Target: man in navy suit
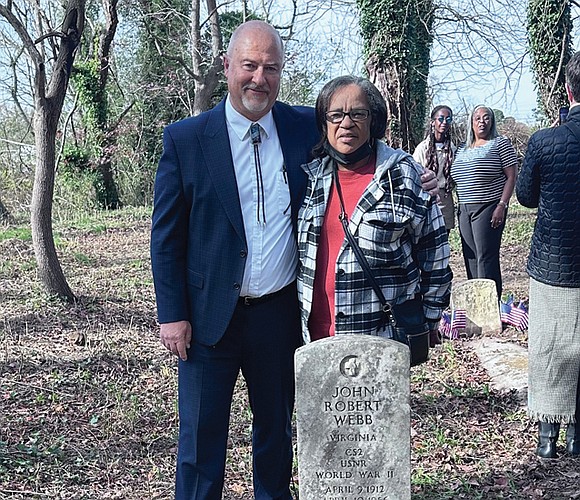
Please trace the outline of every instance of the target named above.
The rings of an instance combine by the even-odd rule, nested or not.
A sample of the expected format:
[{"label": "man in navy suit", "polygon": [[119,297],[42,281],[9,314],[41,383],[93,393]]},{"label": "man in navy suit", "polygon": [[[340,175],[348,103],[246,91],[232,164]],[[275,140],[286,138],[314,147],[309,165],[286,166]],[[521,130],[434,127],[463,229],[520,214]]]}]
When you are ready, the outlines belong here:
[{"label": "man in navy suit", "polygon": [[[312,108],[289,106],[276,101],[284,62],[283,43],[277,31],[262,21],[249,21],[235,30],[223,61],[230,95],[210,112],[169,125],[164,132],[164,150],[157,171],[151,241],[151,255],[162,344],[180,358],[178,379],[180,429],[176,479],[176,499],[215,500],[222,496],[231,398],[240,369],[246,381],[253,418],[252,440],[254,494],[256,499],[292,499],[289,488],[292,462],[291,419],[294,396],[293,352],[302,343],[296,290],[297,254],[294,226],[307,180],[299,166],[310,159],[310,152],[319,137]],[[437,181],[430,181],[426,186],[431,189]]]},{"label": "man in navy suit", "polygon": [[[231,397],[240,368],[247,384],[253,419],[253,464],[254,494],[257,499],[291,499],[289,488],[292,462],[291,419],[293,404],[293,354],[301,341],[296,288],[297,252],[293,226],[306,182],[299,165],[308,161],[310,151],[318,137],[312,108],[291,107],[276,101],[284,59],[282,41],[277,31],[264,22],[251,21],[240,26],[233,35],[223,62],[230,95],[213,110],[168,126],[164,132],[164,150],[157,171],[151,241],[151,255],[162,343],[179,357],[179,405],[180,427],[176,482],[176,499],[220,499],[222,494]],[[253,144],[250,127],[257,122],[259,128]]]}]

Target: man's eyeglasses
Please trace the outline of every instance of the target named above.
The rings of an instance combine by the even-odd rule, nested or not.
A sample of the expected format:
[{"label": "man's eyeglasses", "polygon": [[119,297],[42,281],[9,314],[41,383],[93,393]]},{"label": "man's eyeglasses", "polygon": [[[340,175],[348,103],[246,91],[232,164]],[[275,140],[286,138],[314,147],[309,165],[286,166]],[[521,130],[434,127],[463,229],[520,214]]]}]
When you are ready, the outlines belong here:
[{"label": "man's eyeglasses", "polygon": [[451,124],[453,120],[454,119],[450,116],[446,117],[442,116],[439,116],[435,119],[441,123],[447,122],[445,123],[450,124]]},{"label": "man's eyeglasses", "polygon": [[360,122],[365,121],[369,116],[371,111],[364,109],[353,109],[349,112],[337,111],[330,111],[325,114],[326,120],[334,124],[338,124],[342,122],[345,116],[349,116],[350,119],[355,122]]}]

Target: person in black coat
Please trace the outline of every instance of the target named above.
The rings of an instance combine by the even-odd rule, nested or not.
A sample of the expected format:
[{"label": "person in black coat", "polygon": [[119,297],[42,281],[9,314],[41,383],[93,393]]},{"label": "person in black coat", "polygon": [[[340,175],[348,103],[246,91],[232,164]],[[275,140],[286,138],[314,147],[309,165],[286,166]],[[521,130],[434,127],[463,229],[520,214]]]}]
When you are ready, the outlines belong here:
[{"label": "person in black coat", "polygon": [[568,121],[562,125],[538,131],[530,139],[523,165],[516,184],[516,192],[519,202],[526,207],[537,208],[537,216],[527,266],[530,282],[530,310],[528,338],[529,354],[529,375],[528,410],[530,417],[539,422],[537,455],[542,458],[555,458],[557,441],[561,423],[567,424],[566,441],[567,453],[580,456],[580,235],[580,51],[571,58],[566,68],[566,89],[570,103]]}]

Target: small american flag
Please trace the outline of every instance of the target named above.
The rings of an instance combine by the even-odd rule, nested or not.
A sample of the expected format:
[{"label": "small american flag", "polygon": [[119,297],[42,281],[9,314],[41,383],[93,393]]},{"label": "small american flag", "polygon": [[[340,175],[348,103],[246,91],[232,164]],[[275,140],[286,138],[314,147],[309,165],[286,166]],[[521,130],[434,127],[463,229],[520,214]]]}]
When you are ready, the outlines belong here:
[{"label": "small american flag", "polygon": [[460,331],[465,329],[467,325],[467,318],[466,311],[462,309],[454,309],[451,313],[443,312],[440,322],[439,329],[442,336],[451,339],[458,339],[460,336]]},{"label": "small american flag", "polygon": [[449,313],[443,311],[440,321],[439,327],[439,331],[442,337],[451,338],[451,317]]},{"label": "small american flag", "polygon": [[467,315],[465,309],[456,309],[452,311],[451,325],[452,329],[460,330],[464,330],[467,325]]},{"label": "small american flag", "polygon": [[528,328],[528,311],[524,301],[519,301],[518,306],[514,305],[514,301],[513,296],[507,296],[506,302],[502,301],[500,305],[500,318],[502,323],[511,325],[522,331]]}]

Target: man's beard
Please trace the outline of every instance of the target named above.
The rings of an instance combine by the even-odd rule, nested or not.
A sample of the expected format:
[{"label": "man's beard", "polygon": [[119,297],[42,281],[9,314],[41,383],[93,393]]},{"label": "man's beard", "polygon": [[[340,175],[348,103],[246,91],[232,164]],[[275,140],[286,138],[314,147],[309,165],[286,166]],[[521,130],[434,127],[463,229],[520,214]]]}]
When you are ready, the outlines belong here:
[{"label": "man's beard", "polygon": [[244,88],[241,97],[242,103],[246,109],[253,113],[258,113],[262,112],[267,109],[269,103],[268,94],[264,93],[263,95],[263,99],[255,99],[248,96],[245,92],[249,90],[257,89],[262,90],[260,87],[255,87],[249,86]]},{"label": "man's beard", "polygon": [[259,101],[252,99],[246,98],[248,97],[242,96],[242,103],[246,109],[253,113],[259,113],[265,110],[269,103],[267,99],[262,100],[264,101]]}]

